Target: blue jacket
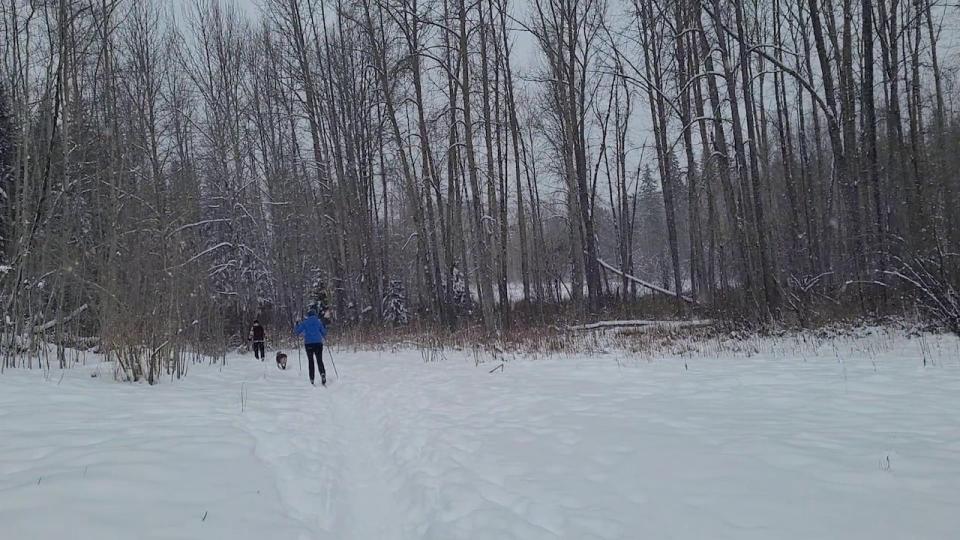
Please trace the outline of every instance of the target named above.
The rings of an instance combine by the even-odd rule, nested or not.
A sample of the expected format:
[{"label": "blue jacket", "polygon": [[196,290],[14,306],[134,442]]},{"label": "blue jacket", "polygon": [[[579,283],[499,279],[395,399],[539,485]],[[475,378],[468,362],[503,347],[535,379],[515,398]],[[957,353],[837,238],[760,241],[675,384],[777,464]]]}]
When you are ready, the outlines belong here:
[{"label": "blue jacket", "polygon": [[322,321],[315,315],[311,315],[296,327],[296,333],[303,335],[305,344],[323,344],[327,331]]}]

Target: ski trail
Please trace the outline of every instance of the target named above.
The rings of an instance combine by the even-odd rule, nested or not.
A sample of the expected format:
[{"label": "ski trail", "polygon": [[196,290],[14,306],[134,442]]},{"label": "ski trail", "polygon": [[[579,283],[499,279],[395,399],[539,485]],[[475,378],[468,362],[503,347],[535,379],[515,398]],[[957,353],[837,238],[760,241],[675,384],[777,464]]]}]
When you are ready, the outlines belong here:
[{"label": "ski trail", "polygon": [[320,420],[325,414],[325,406],[315,390],[285,379],[291,378],[274,375],[274,379],[248,383],[248,397],[251,407],[241,418],[241,427],[250,433],[256,441],[255,455],[274,472],[281,501],[291,518],[303,524],[312,534],[308,538],[336,538],[331,535],[332,486],[338,482],[329,431],[323,429]]},{"label": "ski trail", "polygon": [[313,533],[309,538],[404,539],[408,521],[398,496],[399,470],[384,446],[385,416],[372,402],[387,389],[356,381],[341,385],[334,377],[329,387],[310,387],[302,376],[294,370],[290,372],[274,372],[259,380],[246,383],[251,407],[241,418],[241,427],[257,440],[255,454],[274,472],[283,505],[291,517]]},{"label": "ski trail", "polygon": [[349,387],[336,385],[331,388],[330,412],[331,428],[337,433],[342,473],[349,481],[338,486],[344,491],[334,517],[335,530],[341,538],[397,540],[404,538],[406,514],[398,497],[399,477],[395,462],[391,460],[383,444],[385,421],[383,414],[376,408],[371,406],[371,395],[374,389],[368,384],[353,381]]}]

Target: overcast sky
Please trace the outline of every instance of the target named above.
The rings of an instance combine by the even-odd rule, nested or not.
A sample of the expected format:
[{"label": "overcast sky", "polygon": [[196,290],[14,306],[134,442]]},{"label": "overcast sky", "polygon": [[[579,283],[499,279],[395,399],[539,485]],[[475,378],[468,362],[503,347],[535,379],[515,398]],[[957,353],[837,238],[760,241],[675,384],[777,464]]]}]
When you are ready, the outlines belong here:
[{"label": "overcast sky", "polygon": [[[944,70],[956,69],[960,63],[960,9],[951,5],[935,2],[935,16],[939,15],[943,28],[939,49]],[[539,55],[532,37],[521,32],[516,32],[514,36],[515,46],[514,55],[516,67],[521,70],[539,61]],[[253,17],[258,15],[263,0],[220,0],[226,3],[231,3],[243,9]],[[521,13],[525,11],[526,6],[530,5],[530,0],[514,0],[514,13]],[[167,0],[174,3],[189,6],[194,0]],[[617,0],[610,3],[610,10],[616,10]],[[877,62],[881,61],[878,56]]]},{"label": "overcast sky", "polygon": [[[938,50],[940,54],[941,67],[945,71],[955,71],[960,65],[960,8],[939,4],[934,7],[934,15],[942,24],[943,29]],[[532,74],[541,61],[539,49],[531,35],[521,31],[513,33],[514,48],[512,56],[514,67],[517,71],[519,84],[523,84],[523,75]],[[646,156],[653,155],[648,152],[642,152],[641,148],[649,142],[651,129],[646,107],[638,107],[634,118],[631,140],[635,160],[641,153]],[[227,4],[232,3],[245,11],[254,19],[258,17],[263,0],[220,0]],[[513,0],[514,14],[521,19],[525,18],[524,14],[531,4],[530,0]],[[617,20],[624,5],[617,0],[612,0],[609,5],[611,19]],[[187,8],[195,0],[166,0]],[[878,72],[877,85],[882,84]],[[878,68],[880,59],[877,53]]]}]

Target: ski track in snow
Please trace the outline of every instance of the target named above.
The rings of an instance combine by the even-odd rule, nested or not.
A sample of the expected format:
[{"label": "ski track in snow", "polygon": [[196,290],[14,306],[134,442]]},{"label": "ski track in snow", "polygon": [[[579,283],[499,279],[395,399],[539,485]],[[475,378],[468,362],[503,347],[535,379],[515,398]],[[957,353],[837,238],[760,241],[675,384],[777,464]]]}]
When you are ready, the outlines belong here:
[{"label": "ski track in snow", "polygon": [[276,470],[286,504],[297,518],[314,526],[328,538],[401,538],[405,518],[397,496],[396,473],[389,468],[390,463],[381,443],[384,428],[382,416],[363,399],[370,393],[369,384],[359,379],[346,392],[331,373],[328,388],[310,387],[303,376],[290,377],[293,373],[270,372],[262,381],[250,383],[257,401],[263,403],[263,410],[250,413],[246,427],[257,441],[257,455]]},{"label": "ski track in snow", "polygon": [[920,341],[876,336],[807,347],[769,347],[748,358],[727,356],[644,359],[626,353],[513,360],[491,375],[492,364],[475,366],[473,354],[449,353],[444,361],[425,364],[417,351],[333,353],[344,380],[337,380],[328,361],[329,388],[311,387],[293,357],[286,373],[246,356],[231,357],[225,369],[194,365],[185,380],[151,388],[90,378],[88,367],[46,377],[39,371],[0,375],[0,538],[59,539],[67,526],[76,538],[371,539],[811,539],[954,539],[959,525],[954,507],[960,495],[960,356],[955,338],[927,337],[924,347],[933,364],[923,367]]}]

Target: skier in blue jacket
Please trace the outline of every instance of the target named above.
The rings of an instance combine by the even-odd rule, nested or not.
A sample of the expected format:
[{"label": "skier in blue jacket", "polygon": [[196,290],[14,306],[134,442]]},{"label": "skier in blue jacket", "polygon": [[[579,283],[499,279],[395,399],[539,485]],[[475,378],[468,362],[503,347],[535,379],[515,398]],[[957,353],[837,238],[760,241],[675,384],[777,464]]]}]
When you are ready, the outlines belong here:
[{"label": "skier in blue jacket", "polygon": [[311,308],[308,312],[307,318],[300,323],[296,328],[296,333],[303,336],[306,353],[308,358],[310,383],[314,384],[314,361],[315,357],[321,380],[321,384],[325,387],[326,381],[324,364],[322,359],[323,353],[323,345],[327,330],[322,320],[318,317],[315,309]]}]

